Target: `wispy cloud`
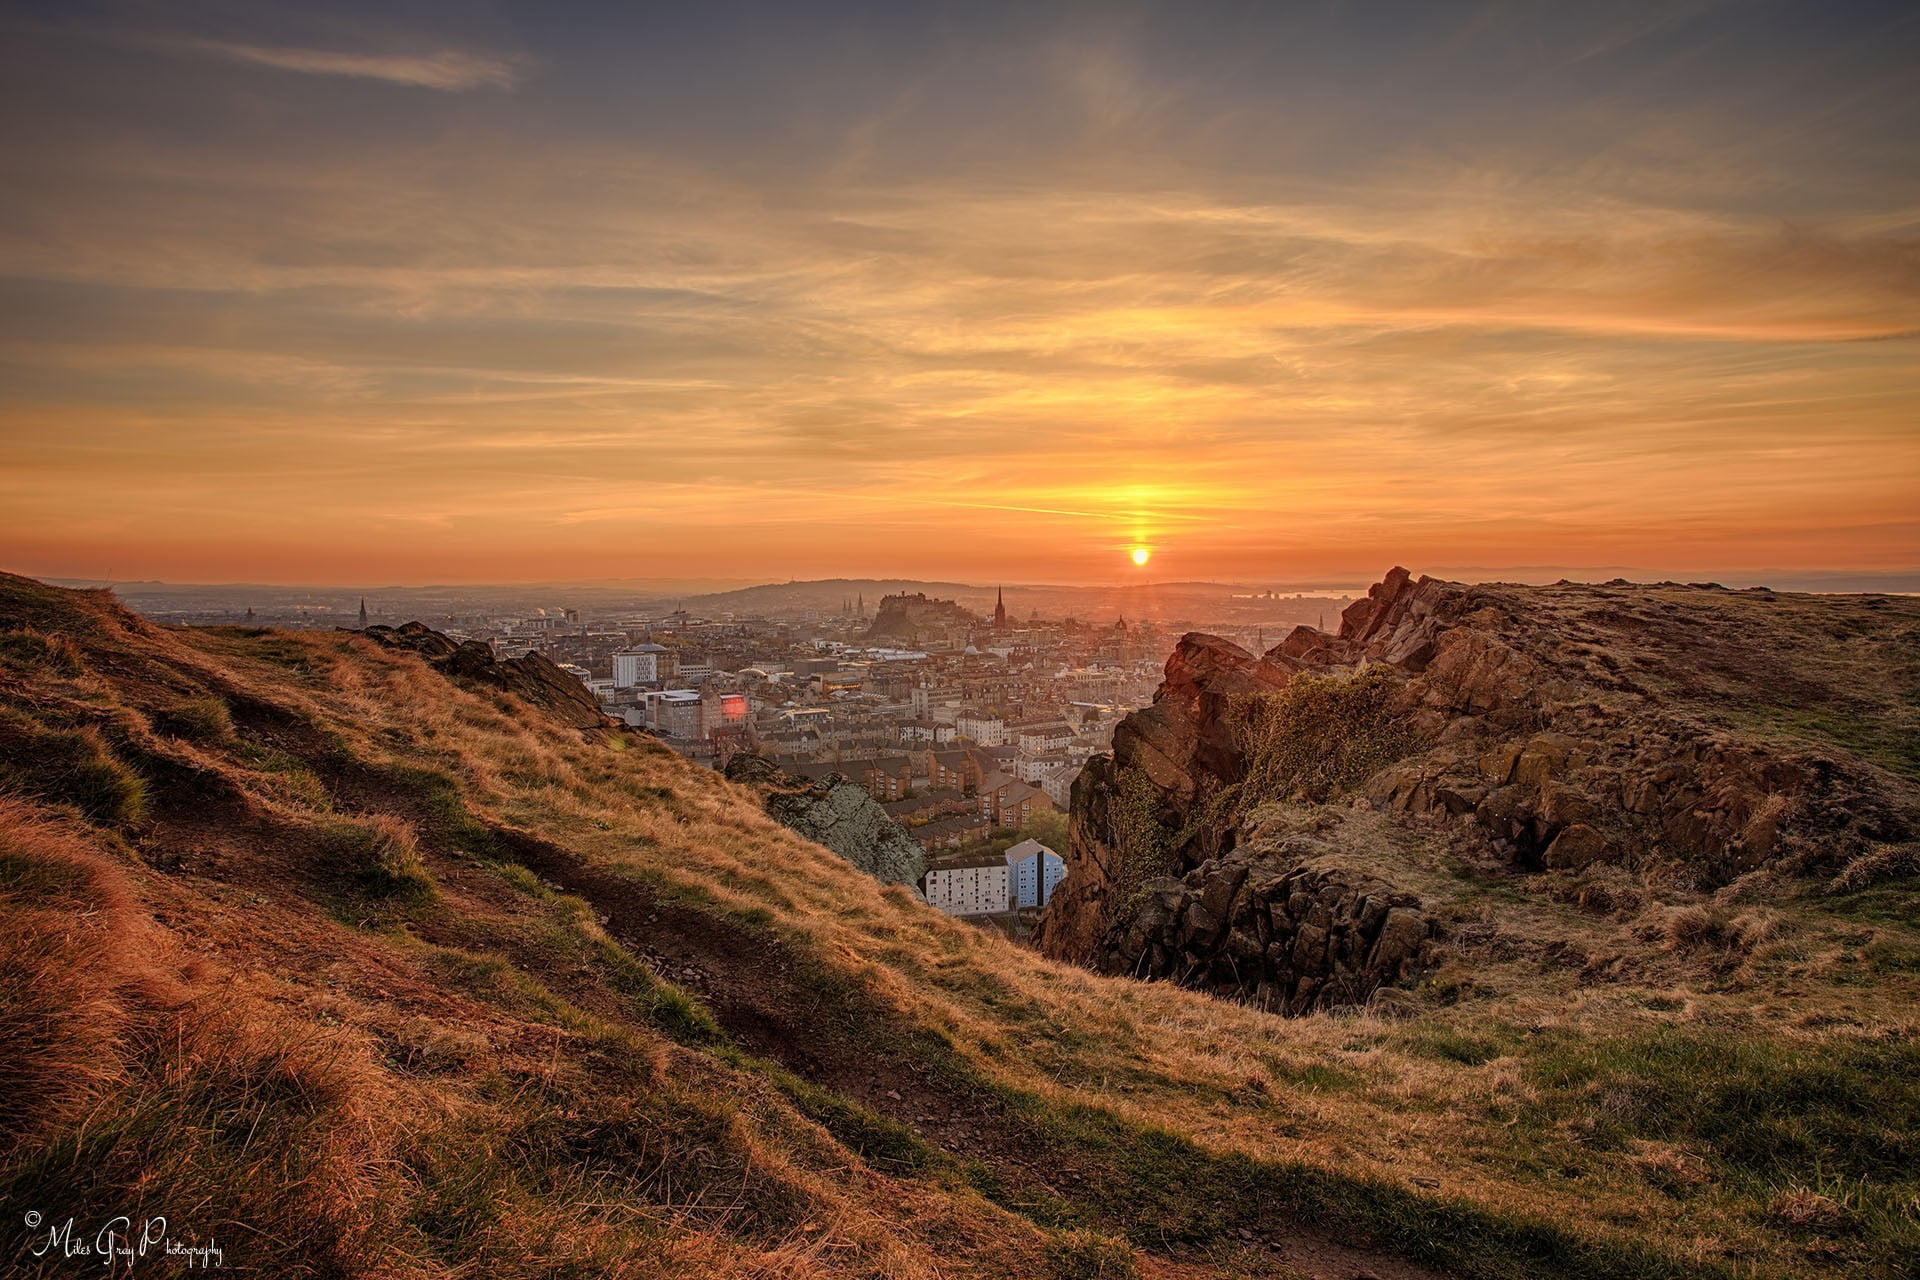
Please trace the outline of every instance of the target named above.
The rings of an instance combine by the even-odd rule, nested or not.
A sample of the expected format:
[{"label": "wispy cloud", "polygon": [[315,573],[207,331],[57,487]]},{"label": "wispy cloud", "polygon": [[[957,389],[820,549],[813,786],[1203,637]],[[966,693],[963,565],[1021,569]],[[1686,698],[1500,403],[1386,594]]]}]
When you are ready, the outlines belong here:
[{"label": "wispy cloud", "polygon": [[[168,538],[233,577],[229,553],[406,556],[419,573],[542,576],[544,563],[623,574],[635,545],[668,547],[698,571],[806,574],[811,569],[949,573],[1044,560],[1048,576],[1099,575],[1140,542],[1170,574],[1326,573],[1396,560],[1498,565],[1517,552],[1556,563],[1911,566],[1920,457],[1920,187],[1879,140],[1911,129],[1781,109],[1754,121],[1736,75],[1620,102],[1614,72],[1666,75],[1643,51],[1678,41],[1699,61],[1724,56],[1681,31],[1623,26],[1547,43],[1577,68],[1534,90],[1539,111],[1492,113],[1440,73],[1508,67],[1506,23],[1488,20],[1396,67],[1456,104],[1428,127],[1389,91],[1268,75],[1274,58],[1319,29],[1278,31],[1173,69],[1131,56],[1123,32],[1021,62],[966,43],[902,70],[863,54],[843,101],[821,97],[819,64],[740,39],[697,45],[448,23],[435,34],[335,23],[193,30],[189,45],[128,34],[147,61],[106,96],[70,65],[122,53],[83,33],[57,59],[1,49],[0,99],[32,104],[43,128],[0,141],[0,166],[16,176],[0,227],[0,546],[76,527],[71,494],[84,490],[118,522],[100,541]],[[235,84],[180,55],[434,89],[258,122],[258,96],[349,81]],[[528,49],[524,59],[420,49]]]},{"label": "wispy cloud", "polygon": [[365,54],[306,48],[265,46],[207,40],[177,41],[180,47],[221,58],[305,74],[381,80],[389,83],[453,92],[481,89],[510,89],[518,82],[521,69],[514,60],[454,50],[443,50],[420,54]]}]

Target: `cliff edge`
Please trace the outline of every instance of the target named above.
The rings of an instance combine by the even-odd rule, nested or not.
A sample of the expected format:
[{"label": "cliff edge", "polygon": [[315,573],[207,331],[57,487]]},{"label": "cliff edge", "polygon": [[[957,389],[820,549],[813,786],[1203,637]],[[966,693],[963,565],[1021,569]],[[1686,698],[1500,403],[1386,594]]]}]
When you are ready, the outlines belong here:
[{"label": "cliff edge", "polygon": [[[1603,884],[1778,895],[1831,880],[1912,844],[1920,827],[1920,727],[1906,681],[1915,669],[1920,602],[1884,596],[1817,597],[1696,585],[1464,585],[1394,570],[1345,611],[1334,634],[1302,626],[1258,657],[1215,635],[1187,634],[1171,654],[1155,703],[1121,721],[1111,754],[1090,761],[1072,789],[1068,877],[1037,934],[1044,952],[1107,972],[1169,978],[1290,1012],[1361,1000],[1428,967],[1446,952],[1446,925],[1403,882],[1413,867],[1388,845],[1409,834],[1529,893],[1607,895]],[[1357,811],[1384,815],[1387,827],[1354,823]]]}]

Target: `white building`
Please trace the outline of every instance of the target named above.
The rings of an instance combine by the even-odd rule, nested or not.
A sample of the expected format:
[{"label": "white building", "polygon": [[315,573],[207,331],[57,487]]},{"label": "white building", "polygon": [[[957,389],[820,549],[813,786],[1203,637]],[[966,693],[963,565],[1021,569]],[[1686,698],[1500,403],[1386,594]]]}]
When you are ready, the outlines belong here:
[{"label": "white building", "polygon": [[1053,768],[1039,780],[1038,786],[1062,812],[1070,810],[1072,785],[1082,770],[1082,765],[1068,763]]},{"label": "white building", "polygon": [[1073,763],[1065,752],[1052,752],[1044,755],[1029,755],[1023,752],[1015,758],[1011,765],[1012,773],[1018,780],[1037,785],[1041,784],[1047,775],[1059,768]]},{"label": "white building", "polygon": [[614,683],[617,688],[630,688],[637,685],[656,683],[663,678],[662,657],[667,652],[663,645],[645,644],[616,652],[613,656]]},{"label": "white building", "polygon": [[1063,859],[1051,849],[1036,840],[1028,839],[1009,848],[1004,855],[1010,899],[1015,908],[1034,908],[1046,906],[1056,886],[1065,878],[1066,870]]},{"label": "white building", "polygon": [[1030,722],[1014,726],[1010,733],[1015,739],[1015,743],[1023,754],[1035,756],[1050,752],[1065,750],[1073,740],[1073,730],[1062,720]]},{"label": "white building", "polygon": [[953,916],[1004,913],[1010,909],[1008,861],[1000,857],[988,855],[958,855],[931,860],[922,885],[928,904]]},{"label": "white building", "polygon": [[956,721],[956,729],[959,734],[982,746],[995,747],[1006,745],[1007,735],[1005,721],[998,717],[976,712],[961,712]]}]

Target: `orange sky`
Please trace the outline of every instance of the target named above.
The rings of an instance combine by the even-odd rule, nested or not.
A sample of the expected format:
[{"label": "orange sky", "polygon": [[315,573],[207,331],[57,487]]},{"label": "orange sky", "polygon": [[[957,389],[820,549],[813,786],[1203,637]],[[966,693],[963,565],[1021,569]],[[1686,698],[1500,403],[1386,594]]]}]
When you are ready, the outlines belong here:
[{"label": "orange sky", "polygon": [[1196,27],[1148,6],[1117,20],[971,6],[934,17],[858,7],[811,27],[690,17],[624,30],[630,12],[496,6],[333,13],[131,8],[98,23],[13,19],[1,36],[7,119],[0,219],[0,567],[43,575],[208,581],[447,582],[639,577],[892,575],[1014,581],[1112,581],[1145,544],[1154,578],[1368,581],[1386,566],[1640,566],[1653,573],[1749,569],[1920,570],[1920,213],[1911,13],[1863,4],[1815,32],[1712,3],[1549,18],[1488,6],[1406,6],[1398,39],[1311,7]]}]

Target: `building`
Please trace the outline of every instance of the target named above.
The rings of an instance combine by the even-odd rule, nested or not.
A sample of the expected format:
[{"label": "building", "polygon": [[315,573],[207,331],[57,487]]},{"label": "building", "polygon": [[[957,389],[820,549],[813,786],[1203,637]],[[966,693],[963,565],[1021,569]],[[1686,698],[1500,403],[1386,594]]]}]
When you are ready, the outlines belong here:
[{"label": "building", "polygon": [[1002,718],[988,713],[968,711],[957,717],[956,728],[959,734],[982,746],[994,747],[1004,745],[1007,739],[1006,724]]},{"label": "building", "polygon": [[1004,790],[996,792],[991,802],[990,814],[995,825],[1001,827],[1020,827],[1035,811],[1053,809],[1053,803],[1040,788],[1014,779]]},{"label": "building", "polygon": [[910,827],[925,823],[941,817],[964,813],[967,808],[966,798],[956,791],[929,791],[900,799],[883,802],[882,807],[890,818]]},{"label": "building", "polygon": [[1015,908],[1037,908],[1046,906],[1055,887],[1066,877],[1065,861],[1054,851],[1036,840],[1028,839],[1009,848],[1004,856],[1008,872],[1010,900]]},{"label": "building", "polygon": [[976,789],[984,777],[985,771],[978,757],[972,752],[962,749],[927,751],[924,756],[925,775],[931,789]]},{"label": "building", "polygon": [[661,735],[678,738],[694,739],[700,737],[701,717],[701,694],[695,690],[668,690],[644,693],[640,711],[642,724]]},{"label": "building", "polygon": [[953,915],[971,915],[1003,913],[1010,909],[1009,864],[1004,857],[993,855],[958,855],[933,859],[923,880],[923,889],[929,905]]},{"label": "building", "polygon": [[710,741],[724,732],[744,730],[750,721],[751,713],[750,700],[746,694],[738,691],[722,691],[710,685],[701,692],[698,701],[698,725],[697,736],[704,741]]},{"label": "building", "polygon": [[656,683],[664,679],[663,656],[668,652],[663,645],[645,644],[617,652],[613,656],[613,677],[616,688],[631,688],[639,685]]},{"label": "building", "polygon": [[1012,763],[1012,774],[1021,781],[1041,785],[1045,777],[1056,769],[1071,763],[1064,752],[1032,756],[1022,754],[1017,756]]},{"label": "building", "polygon": [[990,824],[985,817],[976,813],[963,812],[934,818],[911,828],[910,833],[923,850],[933,853],[943,849],[955,849],[986,838],[990,833]]},{"label": "building", "polygon": [[1064,750],[1073,742],[1074,730],[1063,720],[1055,719],[1044,721],[1034,721],[1011,726],[1007,733],[1022,754],[1032,756]]},{"label": "building", "polygon": [[987,773],[977,788],[980,810],[995,826],[1005,828],[1018,827],[1037,809],[1049,809],[1054,806],[1042,791],[1031,784],[1022,782],[1004,773],[995,771]]},{"label": "building", "polygon": [[1051,769],[1037,784],[1057,809],[1064,811],[1070,808],[1072,786],[1083,768],[1079,765],[1064,764]]}]

